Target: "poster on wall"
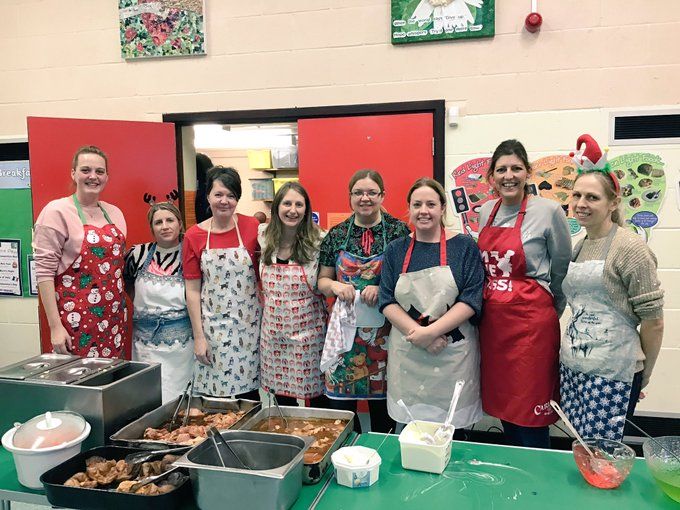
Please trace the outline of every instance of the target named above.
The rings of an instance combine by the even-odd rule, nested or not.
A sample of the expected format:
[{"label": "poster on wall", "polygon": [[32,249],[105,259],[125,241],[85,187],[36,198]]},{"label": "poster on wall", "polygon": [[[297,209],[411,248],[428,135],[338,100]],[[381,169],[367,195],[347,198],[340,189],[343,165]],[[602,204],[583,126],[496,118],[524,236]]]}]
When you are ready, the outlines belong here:
[{"label": "poster on wall", "polygon": [[21,266],[21,241],[18,239],[0,239],[0,296],[22,296]]},{"label": "poster on wall", "polygon": [[29,295],[34,296],[38,296],[39,292],[36,274],[35,260],[33,254],[28,254],[27,257],[28,279],[29,283]]},{"label": "poster on wall", "polygon": [[6,190],[9,189],[26,189],[30,188],[30,174],[29,161],[23,160],[18,161],[0,161],[0,189]]},{"label": "poster on wall", "polygon": [[202,55],[206,54],[205,43],[204,0],[119,0],[119,16],[121,55],[124,59]]},{"label": "poster on wall", "polygon": [[391,38],[392,44],[397,44],[454,39],[465,39],[485,37],[492,37],[495,33],[495,0],[391,0]]},{"label": "poster on wall", "polygon": [[610,168],[617,176],[620,182],[624,217],[625,223],[647,241],[652,228],[656,226],[659,220],[658,214],[666,191],[666,175],[662,158],[656,154],[646,153],[629,153],[610,159]]},{"label": "poster on wall", "polygon": [[460,215],[463,232],[471,235],[476,238],[480,229],[479,224],[479,213],[481,206],[493,197],[492,189],[486,179],[486,175],[490,162],[491,158],[486,157],[469,160],[465,162],[452,171],[452,175],[455,186],[464,188],[467,196],[467,200],[470,210]]}]

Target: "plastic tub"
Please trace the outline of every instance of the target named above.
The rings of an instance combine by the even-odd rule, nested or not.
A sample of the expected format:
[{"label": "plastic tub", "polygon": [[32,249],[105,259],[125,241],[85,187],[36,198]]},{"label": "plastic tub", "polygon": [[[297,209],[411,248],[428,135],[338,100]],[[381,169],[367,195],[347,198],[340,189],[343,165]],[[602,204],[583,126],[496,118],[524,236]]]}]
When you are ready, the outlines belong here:
[{"label": "plastic tub", "polygon": [[381,463],[381,456],[373,449],[361,446],[350,446],[341,448],[336,451],[332,454],[331,459],[336,471],[336,479],[338,484],[352,488],[367,487],[377,482],[379,478],[379,470]]},{"label": "plastic tub", "polygon": [[75,438],[59,445],[38,449],[18,448],[14,446],[14,436],[19,427],[15,427],[6,432],[2,438],[2,446],[13,454],[15,464],[19,482],[26,487],[33,489],[42,489],[43,485],[40,481],[40,477],[43,473],[76,455],[81,451],[82,444],[89,435],[91,428],[87,422],[83,431]]},{"label": "plastic tub", "polygon": [[288,182],[297,182],[300,180],[296,177],[289,177],[285,178],[273,178],[273,183],[274,193],[278,192],[278,191],[283,185],[284,184]]},{"label": "plastic tub", "polygon": [[452,427],[449,433],[446,440],[438,444],[431,445],[424,442],[420,439],[420,433],[416,427],[416,423],[420,430],[433,436],[438,428],[444,424],[417,420],[408,424],[402,431],[399,436],[402,465],[403,469],[408,469],[433,473],[440,474],[444,471],[450,460],[451,454],[452,437],[455,429]]}]

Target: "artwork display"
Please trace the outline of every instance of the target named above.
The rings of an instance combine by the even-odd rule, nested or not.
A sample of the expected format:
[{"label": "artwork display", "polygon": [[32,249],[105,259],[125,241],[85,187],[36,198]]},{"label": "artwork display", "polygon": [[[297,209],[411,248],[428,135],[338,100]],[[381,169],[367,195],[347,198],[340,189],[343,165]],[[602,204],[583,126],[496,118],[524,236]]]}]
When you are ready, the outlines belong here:
[{"label": "artwork display", "polygon": [[493,36],[495,32],[495,0],[391,0],[391,39],[393,44],[453,39],[467,39]]},{"label": "artwork display", "polygon": [[121,55],[124,59],[197,55],[206,55],[205,45],[204,0],[119,0],[120,35]]}]

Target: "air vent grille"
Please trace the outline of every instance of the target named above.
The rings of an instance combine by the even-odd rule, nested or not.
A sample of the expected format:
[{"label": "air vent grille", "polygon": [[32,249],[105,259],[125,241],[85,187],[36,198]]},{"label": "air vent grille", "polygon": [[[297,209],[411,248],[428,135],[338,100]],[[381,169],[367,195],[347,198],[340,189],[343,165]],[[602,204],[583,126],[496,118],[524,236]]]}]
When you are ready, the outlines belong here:
[{"label": "air vent grille", "polygon": [[614,121],[614,140],[618,141],[631,140],[654,140],[659,142],[674,143],[680,143],[680,113],[676,114],[643,115],[627,116],[615,116]]}]

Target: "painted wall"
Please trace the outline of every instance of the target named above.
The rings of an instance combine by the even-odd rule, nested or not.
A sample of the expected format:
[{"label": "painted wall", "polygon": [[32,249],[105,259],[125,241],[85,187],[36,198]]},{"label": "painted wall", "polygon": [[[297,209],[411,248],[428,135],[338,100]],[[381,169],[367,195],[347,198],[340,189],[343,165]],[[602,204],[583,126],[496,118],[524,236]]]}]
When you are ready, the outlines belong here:
[{"label": "painted wall", "polygon": [[[570,151],[577,135],[586,131],[605,141],[607,134],[607,116],[609,109],[666,106],[678,108],[680,72],[680,2],[657,0],[628,0],[623,9],[619,0],[573,0],[569,2],[542,2],[539,7],[545,21],[540,34],[530,35],[522,27],[530,5],[526,0],[498,1],[495,39],[398,46],[389,45],[389,4],[388,0],[253,0],[234,2],[207,2],[208,57],[127,62],[120,60],[116,2],[93,2],[89,0],[3,0],[0,36],[3,52],[0,61],[0,136],[25,136],[27,115],[159,121],[163,113],[296,107],[441,99],[462,109],[459,128],[447,128],[446,173],[473,156],[489,154],[500,140],[513,136],[524,140],[533,157]],[[670,189],[650,244],[659,256],[660,275],[667,292],[667,332],[657,371],[642,409],[680,413],[679,389],[680,375],[671,368],[680,362],[680,345],[674,332],[680,325],[680,263],[672,250],[680,225],[675,193]],[[37,352],[36,299],[0,300],[0,364]],[[670,178],[677,177],[680,156],[676,147],[652,147],[646,149],[663,152]],[[616,155],[640,148],[613,148]]]}]

